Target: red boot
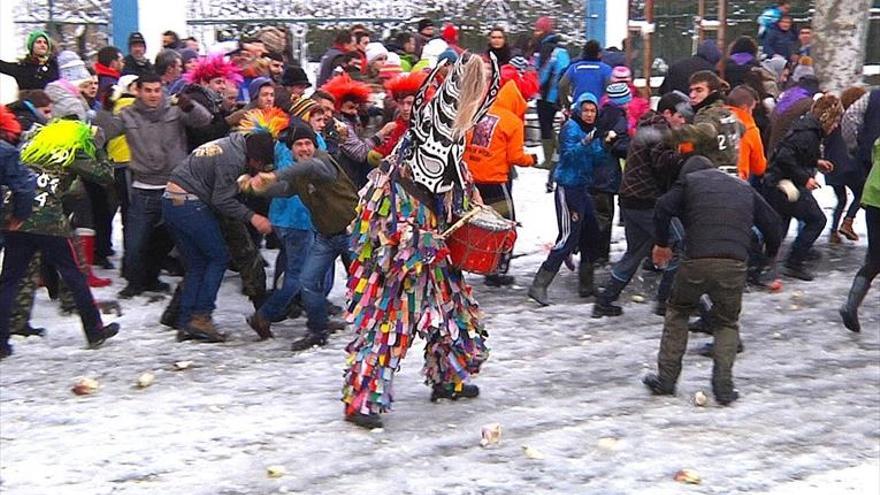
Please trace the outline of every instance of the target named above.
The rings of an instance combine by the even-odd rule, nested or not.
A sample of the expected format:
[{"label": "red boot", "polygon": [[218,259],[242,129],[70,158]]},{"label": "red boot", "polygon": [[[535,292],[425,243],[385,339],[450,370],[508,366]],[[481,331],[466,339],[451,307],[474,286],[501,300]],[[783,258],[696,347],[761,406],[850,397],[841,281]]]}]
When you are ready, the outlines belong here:
[{"label": "red boot", "polygon": [[80,265],[85,264],[85,272],[87,276],[87,282],[89,286],[97,288],[111,285],[112,281],[111,279],[100,278],[95,276],[92,271],[92,263],[94,260],[95,238],[95,231],[91,229],[81,228],[77,228],[75,232],[77,241],[79,248],[78,253]]}]

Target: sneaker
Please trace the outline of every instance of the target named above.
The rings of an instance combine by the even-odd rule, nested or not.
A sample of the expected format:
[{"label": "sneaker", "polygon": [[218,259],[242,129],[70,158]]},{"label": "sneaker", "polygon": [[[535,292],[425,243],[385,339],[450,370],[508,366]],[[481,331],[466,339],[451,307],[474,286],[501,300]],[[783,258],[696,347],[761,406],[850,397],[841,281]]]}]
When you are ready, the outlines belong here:
[{"label": "sneaker", "polygon": [[257,333],[261,340],[265,340],[271,338],[275,338],[271,331],[271,322],[257,312],[246,318],[248,325]]},{"label": "sneaker", "polygon": [[609,303],[606,304],[604,303],[597,302],[593,304],[592,318],[601,318],[605,316],[611,317],[615,317],[623,315],[623,310],[621,306],[616,305]]},{"label": "sneaker", "polygon": [[309,332],[307,335],[293,342],[290,349],[294,352],[298,352],[313,348],[314,347],[321,347],[327,344],[327,335],[324,333],[317,333]]},{"label": "sneaker", "polygon": [[675,395],[675,385],[669,385],[664,383],[657,374],[650,373],[644,376],[642,382],[645,385],[649,388],[654,395]]},{"label": "sneaker", "polygon": [[96,335],[88,337],[89,347],[91,349],[96,349],[103,345],[106,340],[111,338],[118,334],[120,327],[118,323],[112,323],[105,326],[98,331]]},{"label": "sneaker", "polygon": [[455,391],[455,388],[453,384],[435,384],[432,389],[431,397],[430,398],[431,402],[435,402],[440,399],[458,400],[460,398],[476,398],[479,394],[479,389],[476,385],[464,384],[460,391]]},{"label": "sneaker", "polygon": [[364,414],[359,412],[345,415],[345,420],[363,428],[371,430],[384,427],[380,415],[377,413]]}]

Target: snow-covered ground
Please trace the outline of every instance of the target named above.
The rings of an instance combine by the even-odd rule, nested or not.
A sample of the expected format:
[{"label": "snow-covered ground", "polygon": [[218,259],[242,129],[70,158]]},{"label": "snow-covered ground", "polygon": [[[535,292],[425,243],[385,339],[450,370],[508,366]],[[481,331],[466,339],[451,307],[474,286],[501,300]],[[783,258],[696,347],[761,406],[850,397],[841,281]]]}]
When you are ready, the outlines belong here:
[{"label": "snow-covered ground", "polygon": [[[663,319],[652,314],[652,305],[633,302],[632,295],[651,296],[657,278],[644,272],[625,294],[623,318],[591,320],[591,303],[575,296],[576,275],[564,269],[549,291],[556,304],[543,309],[526,300],[525,288],[556,234],[552,198],[543,192],[544,170],[524,170],[514,188],[522,228],[512,269],[520,284],[512,289],[486,288],[479,277],[470,277],[486,315],[492,354],[477,382],[482,392],[478,400],[432,403],[420,377],[421,349],[414,349],[397,378],[395,411],[386,415],[384,431],[366,432],[342,420],[341,388],[347,335],[336,335],[328,348],[292,355],[288,342],[305,331],[302,319],[276,325],[276,340],[258,343],[243,319],[251,310],[233,273],[223,286],[215,318],[233,337],[225,344],[176,343],[173,333],[157,323],[163,304],[142,298],[123,302],[122,333],[97,352],[86,350],[77,317],[58,317],[56,304],[40,291],[33,323],[48,328],[48,337],[14,341],[16,354],[0,363],[0,492],[12,494],[259,494],[284,493],[519,494],[523,493],[598,494],[765,493],[779,495],[872,494],[880,492],[880,303],[876,285],[861,309],[863,332],[855,335],[842,327],[836,313],[865,250],[865,241],[830,248],[824,235],[818,244],[824,255],[818,280],[809,284],[786,279],[782,294],[748,293],[743,300],[742,335],[746,348],[734,368],[741,399],[729,408],[694,406],[692,397],[700,389],[710,395],[710,360],[688,354],[677,397],[653,398],[639,382],[655,361]],[[101,388],[91,396],[74,396],[70,388],[80,375],[97,379]],[[481,426],[498,422],[504,430],[500,444],[480,447]],[[703,483],[689,486],[672,480],[683,467],[697,472]],[[134,387],[139,374],[154,372],[155,384],[142,390]],[[95,290],[99,298],[110,298],[122,285],[117,278],[112,288]],[[830,188],[820,190],[823,204],[833,204]],[[178,361],[192,361],[189,369],[173,371]],[[281,468],[280,477],[269,477],[268,467]],[[341,301],[341,281],[332,296]],[[707,339],[694,337],[691,348]]]}]

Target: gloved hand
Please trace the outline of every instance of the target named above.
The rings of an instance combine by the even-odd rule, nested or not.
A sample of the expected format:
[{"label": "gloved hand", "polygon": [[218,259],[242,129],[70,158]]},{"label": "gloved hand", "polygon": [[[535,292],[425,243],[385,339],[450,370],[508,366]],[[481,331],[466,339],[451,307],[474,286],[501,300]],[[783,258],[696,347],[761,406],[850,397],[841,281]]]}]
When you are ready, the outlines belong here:
[{"label": "gloved hand", "polygon": [[190,112],[194,108],[194,104],[191,98],[185,94],[181,93],[177,95],[177,106],[184,112]]}]

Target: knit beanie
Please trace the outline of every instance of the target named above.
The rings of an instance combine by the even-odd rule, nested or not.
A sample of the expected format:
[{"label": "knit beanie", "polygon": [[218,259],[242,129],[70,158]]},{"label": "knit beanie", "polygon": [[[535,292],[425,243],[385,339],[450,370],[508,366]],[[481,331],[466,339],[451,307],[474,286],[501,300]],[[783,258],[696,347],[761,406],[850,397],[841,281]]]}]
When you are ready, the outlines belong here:
[{"label": "knit beanie", "polygon": [[310,114],[311,110],[318,106],[316,101],[307,97],[300,97],[290,106],[290,114],[306,121],[310,118]]},{"label": "knit beanie", "polygon": [[449,44],[458,44],[458,29],[455,25],[451,23],[446,23],[443,28],[441,34],[442,39]]},{"label": "knit beanie", "polygon": [[450,48],[448,48],[438,56],[438,63],[439,63],[447,59],[451,64],[456,62],[458,59],[458,55],[455,51]]},{"label": "knit beanie", "polygon": [[385,55],[386,59],[388,55],[388,51],[384,45],[380,42],[371,42],[366,46],[365,51],[366,58],[368,64],[380,57]]},{"label": "knit beanie", "polygon": [[839,123],[844,112],[844,110],[839,98],[831,93],[826,93],[813,103],[810,112],[820,123],[826,135],[829,134],[832,128]]},{"label": "knit beanie", "polygon": [[77,86],[86,81],[91,79],[91,75],[87,70],[84,63],[76,53],[72,51],[67,50],[61,52],[57,58],[59,69],[59,74],[60,78],[68,81],[73,85]]},{"label": "knit beanie", "polygon": [[274,140],[270,134],[266,132],[255,132],[246,136],[245,141],[246,157],[258,161],[263,164],[274,163]]},{"label": "knit beanie", "polygon": [[535,30],[545,33],[553,32],[555,26],[555,22],[553,18],[548,16],[542,16],[536,20],[534,27]]},{"label": "knit beanie", "polygon": [[527,60],[522,56],[516,56],[510,59],[509,64],[515,68],[520,74],[524,73],[528,68],[529,64]]},{"label": "knit beanie", "polygon": [[144,36],[139,32],[132,32],[129,36],[128,41],[128,45],[130,49],[132,45],[138,44],[142,44],[146,48],[146,42]]},{"label": "knit beanie", "polygon": [[50,38],[47,33],[41,30],[36,30],[29,33],[26,42],[26,46],[29,54],[33,54],[33,46],[38,38],[44,38],[49,45],[51,52],[52,42]]},{"label": "knit beanie", "polygon": [[308,139],[312,141],[315,146],[317,146],[317,139],[316,135],[313,130],[309,127],[301,125],[298,125],[293,128],[289,135],[289,142],[291,145],[297,141],[303,139]]},{"label": "knit beanie", "polygon": [[606,93],[610,101],[617,106],[622,106],[628,103],[633,99],[628,85],[624,82],[615,82],[610,84],[606,88]]},{"label": "knit beanie", "polygon": [[417,31],[420,32],[425,28],[434,26],[434,22],[430,19],[424,18],[419,21],[417,25]]},{"label": "knit beanie", "polygon": [[200,56],[195,50],[186,48],[187,49],[182,49],[178,51],[180,53],[182,60],[182,65],[185,67],[190,60],[196,59]]},{"label": "knit beanie", "polygon": [[617,66],[613,68],[611,76],[611,83],[624,82],[628,83],[632,81],[632,75],[631,71],[628,67],[624,66]]}]

